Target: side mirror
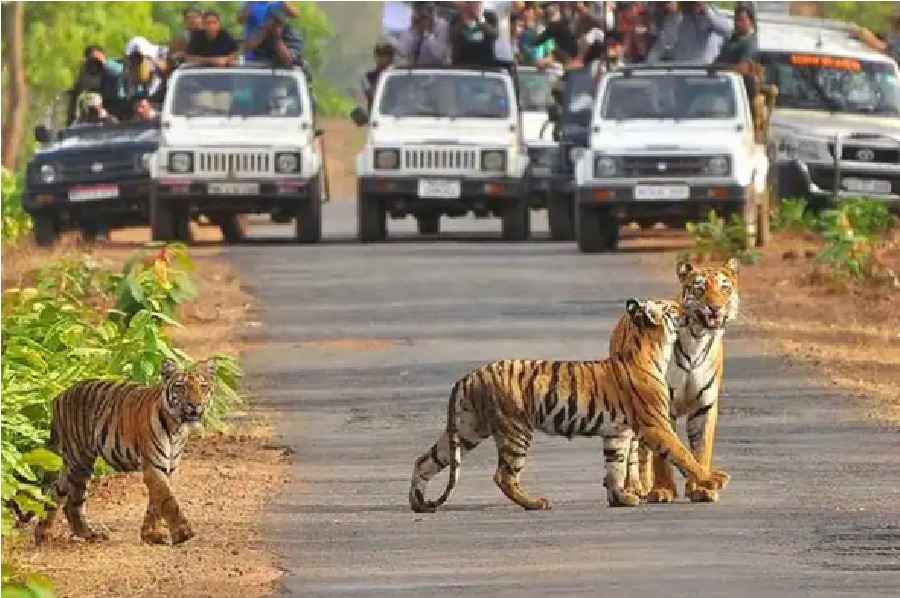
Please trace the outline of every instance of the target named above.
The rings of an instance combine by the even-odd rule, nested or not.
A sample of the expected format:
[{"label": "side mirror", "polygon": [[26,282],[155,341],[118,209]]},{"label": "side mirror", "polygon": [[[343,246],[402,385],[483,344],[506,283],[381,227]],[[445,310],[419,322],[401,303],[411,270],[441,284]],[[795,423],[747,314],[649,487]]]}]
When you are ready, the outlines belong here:
[{"label": "side mirror", "polygon": [[37,125],[34,130],[34,134],[37,141],[41,143],[47,143],[51,142],[52,138],[51,134],[47,127],[43,125]]},{"label": "side mirror", "polygon": [[365,126],[368,122],[368,116],[365,110],[361,107],[357,106],[351,111],[350,116],[351,120],[358,126]]},{"label": "side mirror", "polygon": [[549,121],[554,123],[559,121],[561,117],[561,110],[559,105],[555,103],[548,105],[547,112]]}]

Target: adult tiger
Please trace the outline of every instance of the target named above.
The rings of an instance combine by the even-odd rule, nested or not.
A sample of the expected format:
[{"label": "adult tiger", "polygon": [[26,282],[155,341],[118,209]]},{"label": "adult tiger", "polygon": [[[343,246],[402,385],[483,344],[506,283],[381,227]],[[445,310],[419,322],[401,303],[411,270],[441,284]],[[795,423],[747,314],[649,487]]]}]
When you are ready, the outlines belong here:
[{"label": "adult tiger", "polygon": [[[670,362],[666,377],[671,399],[670,418],[674,429],[678,417],[687,416],[687,429],[688,441],[695,459],[706,469],[712,468],[712,456],[718,411],[718,401],[724,370],[723,334],[726,324],[737,316],[739,305],[737,273],[739,265],[736,259],[730,259],[721,266],[698,268],[687,262],[680,262],[675,268],[681,287],[681,303],[684,310],[685,324],[678,332],[673,358]],[[652,456],[649,448],[635,439],[632,454],[639,452],[639,481],[629,479],[628,486],[635,492],[646,497],[649,502],[671,502],[678,496],[671,466],[663,460]],[[718,498],[718,490],[697,486],[691,479],[685,482],[685,494],[692,502],[715,502]],[[610,348],[619,341],[612,335]]]},{"label": "adult tiger", "polygon": [[62,506],[73,534],[89,541],[106,540],[106,534],[92,529],[85,516],[86,493],[96,459],[99,455],[117,472],[131,472],[142,470],[149,495],[148,507],[141,529],[141,537],[144,542],[162,544],[167,542],[163,523],[167,524],[173,544],[181,544],[195,535],[181,510],[170,488],[170,476],[177,470],[190,429],[200,423],[206,404],[212,393],[216,362],[212,359],[197,364],[185,371],[172,359],[164,359],[161,368],[161,381],[152,387],[124,381],[86,380],[77,382],[55,399],[48,448],[59,453],[63,463],[60,472],[45,476],[45,488],[50,489],[53,502],[35,528],[35,541],[40,544],[45,540],[56,518],[58,506]]},{"label": "adult tiger", "polygon": [[[417,512],[431,512],[446,501],[458,481],[462,456],[491,435],[497,444],[499,463],[493,480],[510,500],[527,510],[551,508],[547,498],[532,497],[522,489],[519,478],[536,428],[552,436],[603,436],[606,473],[604,481],[610,506],[633,506],[639,503],[639,497],[625,490],[626,455],[631,446],[632,430],[661,456],[672,462],[701,488],[719,489],[729,481],[727,473],[701,468],[673,430],[667,417],[668,392],[664,376],[683,314],[678,302],[629,299],[617,325],[624,329],[623,341],[610,352],[610,357],[601,361],[551,361],[532,359],[508,359],[486,364],[464,375],[451,389],[446,430],[432,447],[415,461],[409,494],[410,507]],[[445,492],[435,501],[425,500],[426,483],[449,464],[451,469]]]}]

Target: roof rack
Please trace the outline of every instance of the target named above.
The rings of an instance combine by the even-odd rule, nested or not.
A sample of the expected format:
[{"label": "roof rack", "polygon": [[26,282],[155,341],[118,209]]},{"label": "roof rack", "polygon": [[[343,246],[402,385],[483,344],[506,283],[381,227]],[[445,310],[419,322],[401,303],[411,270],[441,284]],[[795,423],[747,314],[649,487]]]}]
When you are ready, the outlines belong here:
[{"label": "roof rack", "polygon": [[620,72],[626,77],[632,76],[635,72],[652,71],[674,71],[679,70],[702,71],[709,75],[713,75],[722,72],[734,72],[730,67],[720,67],[699,63],[661,63],[653,64],[641,63],[616,67],[612,72]]}]

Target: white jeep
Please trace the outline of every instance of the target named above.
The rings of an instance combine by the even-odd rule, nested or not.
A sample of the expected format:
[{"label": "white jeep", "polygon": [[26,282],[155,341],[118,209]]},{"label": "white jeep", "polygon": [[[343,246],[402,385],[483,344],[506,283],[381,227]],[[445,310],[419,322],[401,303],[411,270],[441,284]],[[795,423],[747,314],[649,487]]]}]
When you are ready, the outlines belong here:
[{"label": "white jeep", "polygon": [[274,68],[269,64],[246,63],[239,66],[221,67],[182,66],[172,74],[161,115],[161,139],[154,166],[155,192],[151,200],[151,219],[154,240],[189,240],[189,220],[202,214],[221,227],[226,242],[238,242],[244,237],[246,214],[267,212],[275,220],[296,220],[296,242],[317,243],[321,235],[321,203],[325,200],[326,182],[321,134],[316,128],[308,83],[301,68]]},{"label": "white jeep", "polygon": [[477,218],[492,215],[502,218],[502,238],[513,241],[527,240],[530,235],[530,218],[525,186],[525,177],[528,160],[524,147],[513,81],[507,72],[499,68],[435,67],[392,67],[383,73],[375,90],[371,114],[358,106],[350,116],[356,124],[368,128],[367,142],[356,159],[359,240],[364,243],[384,241],[387,236],[387,216],[397,219],[410,215],[416,217],[420,234],[437,234],[441,216],[462,217],[473,211]]},{"label": "white jeep", "polygon": [[581,252],[616,251],[620,225],[635,222],[643,227],[659,223],[672,227],[705,218],[711,208],[724,218],[735,212],[745,219],[749,244],[762,244],[768,232],[769,161],[764,143],[756,143],[750,103],[740,74],[701,66],[666,65],[625,67],[604,75],[595,101],[588,146],[576,164],[576,239]]}]

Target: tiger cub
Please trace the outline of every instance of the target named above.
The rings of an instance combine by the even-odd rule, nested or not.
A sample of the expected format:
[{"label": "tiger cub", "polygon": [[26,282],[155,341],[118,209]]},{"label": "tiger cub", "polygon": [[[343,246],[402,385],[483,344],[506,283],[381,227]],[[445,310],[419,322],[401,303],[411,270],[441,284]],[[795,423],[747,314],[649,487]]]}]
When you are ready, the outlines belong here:
[{"label": "tiger cub", "polygon": [[160,383],[150,386],[121,381],[87,380],[77,382],[55,399],[48,448],[60,454],[63,464],[60,471],[46,476],[45,481],[55,504],[49,507],[35,529],[35,540],[40,545],[47,537],[61,506],[74,535],[90,541],[106,540],[108,535],[92,528],[85,516],[86,493],[96,459],[99,455],[117,472],[133,472],[141,470],[149,493],[148,505],[141,529],[141,538],[146,543],[167,544],[165,525],[170,531],[172,544],[180,544],[195,536],[170,487],[170,476],[177,470],[190,429],[198,425],[213,391],[216,362],[212,359],[197,364],[185,371],[173,360],[167,359],[162,362]]},{"label": "tiger cub", "polygon": [[[631,445],[632,430],[657,453],[673,463],[701,488],[720,489],[730,479],[725,472],[703,469],[679,440],[667,418],[668,390],[664,377],[682,318],[681,306],[675,301],[629,299],[617,325],[623,328],[622,340],[603,361],[551,361],[532,359],[507,359],[483,365],[458,379],[451,392],[446,430],[432,447],[415,461],[409,494],[410,507],[416,512],[432,512],[446,501],[457,483],[462,456],[492,435],[498,448],[499,463],[493,480],[510,500],[527,510],[550,509],[550,503],[546,498],[530,496],[522,487],[519,479],[535,429],[572,439],[577,436],[602,436],[606,465],[605,483],[609,506],[635,506],[640,497],[625,490],[625,457]],[[426,483],[449,465],[450,477],[443,494],[435,501],[425,500]]]}]

